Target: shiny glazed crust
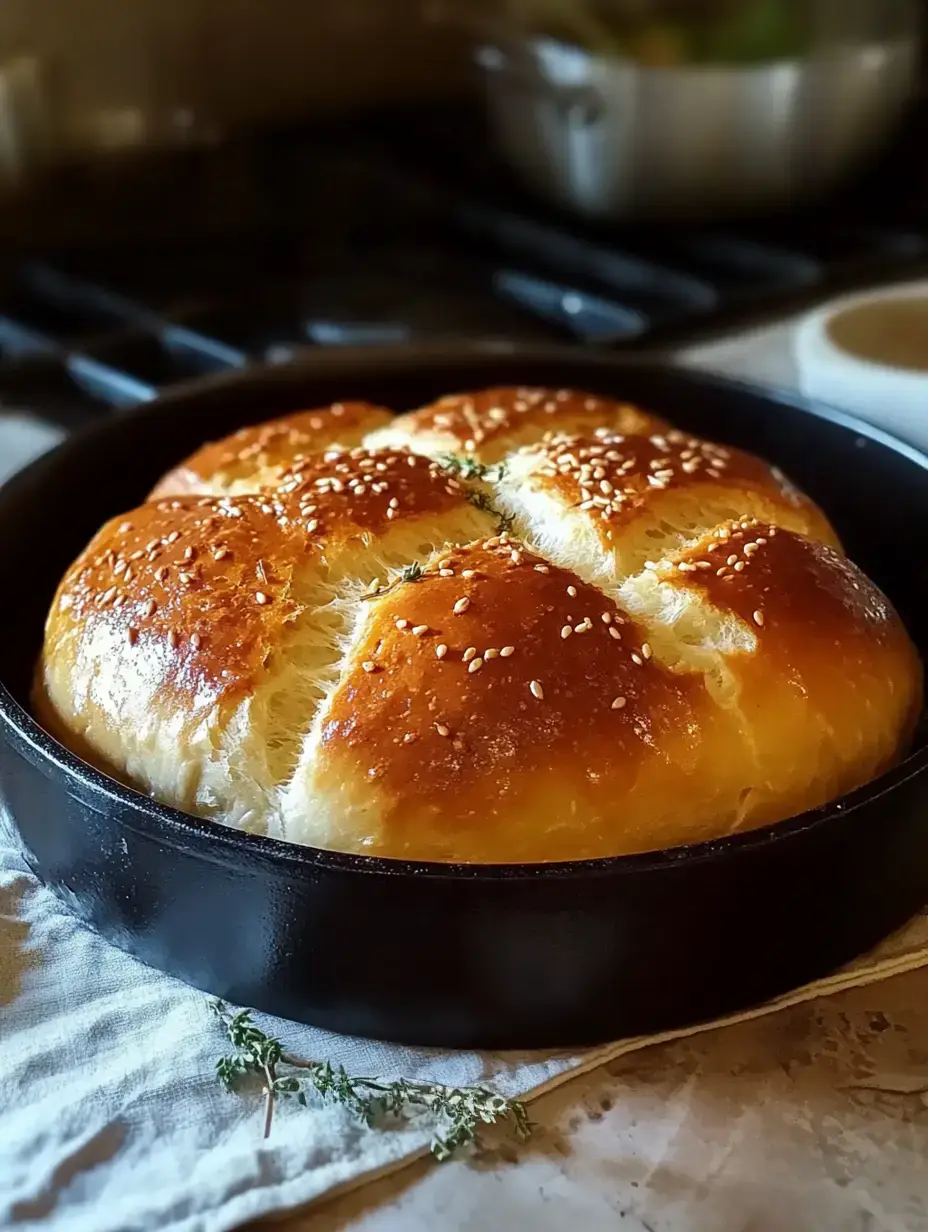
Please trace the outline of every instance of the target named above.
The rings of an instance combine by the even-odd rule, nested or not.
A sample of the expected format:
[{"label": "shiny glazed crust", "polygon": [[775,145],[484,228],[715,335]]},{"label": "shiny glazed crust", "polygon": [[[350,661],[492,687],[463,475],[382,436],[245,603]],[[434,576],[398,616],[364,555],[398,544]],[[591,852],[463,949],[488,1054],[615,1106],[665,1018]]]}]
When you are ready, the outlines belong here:
[{"label": "shiny glazed crust", "polygon": [[245,493],[260,490],[268,481],[272,482],[275,471],[298,460],[303,456],[335,446],[346,448],[358,445],[366,434],[391,421],[390,411],[361,402],[346,402],[302,412],[247,427],[219,441],[206,444],[161,479],[151,495],[151,499],[172,495]]},{"label": "shiny glazed crust", "polygon": [[364,407],[348,416],[366,440],[299,441],[307,414],[325,426],[346,416],[323,410],[273,422],[205,448],[159,485],[159,492],[193,471],[209,495],[168,495],[106,524],[64,578],[50,613],[35,694],[36,713],[61,740],[111,773],[186,811],[292,841],[387,856],[480,862],[574,859],[670,847],[757,826],[825,802],[879,774],[903,753],[921,704],[921,664],[890,602],[843,555],[826,517],[781,475],[754,457],[691,437],[626,404],[572,391],[517,389],[460,395],[381,425],[382,411]]}]

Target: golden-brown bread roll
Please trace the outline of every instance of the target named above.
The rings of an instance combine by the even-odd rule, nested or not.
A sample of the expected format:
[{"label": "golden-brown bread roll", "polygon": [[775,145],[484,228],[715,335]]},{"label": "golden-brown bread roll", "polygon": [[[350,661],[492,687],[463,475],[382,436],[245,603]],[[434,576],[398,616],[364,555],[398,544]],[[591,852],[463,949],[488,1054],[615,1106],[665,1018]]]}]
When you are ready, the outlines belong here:
[{"label": "golden-brown bread roll", "polygon": [[150,500],[172,495],[196,494],[239,494],[256,491],[274,482],[277,471],[305,455],[335,446],[346,448],[358,445],[366,434],[391,421],[393,417],[388,410],[361,402],[346,402],[297,413],[243,429],[219,441],[206,444],[161,479],[151,494]]},{"label": "golden-brown bread roll", "polygon": [[462,394],[449,395],[417,411],[397,417],[369,437],[367,443],[373,446],[403,447],[435,457],[451,454],[469,455],[485,463],[496,462],[521,444],[541,439],[544,434],[591,433],[600,427],[628,435],[663,431],[667,422],[630,404],[591,393],[533,387],[503,387]]},{"label": "golden-brown bread roll", "polygon": [[34,698],[38,716],[66,743],[113,774],[188,812],[293,841],[388,856],[481,862],[573,859],[675,846],[763,824],[825,802],[880,773],[903,754],[921,704],[921,665],[889,600],[842,554],[826,517],[781,475],[757,458],[684,435],[621,403],[558,391],[532,402],[518,389],[471,396],[486,415],[508,397],[530,406],[477,441],[419,411],[367,436],[366,445],[291,458],[261,450],[243,459],[233,478],[254,494],[159,498],[105,525],[65,577],[52,607]]}]

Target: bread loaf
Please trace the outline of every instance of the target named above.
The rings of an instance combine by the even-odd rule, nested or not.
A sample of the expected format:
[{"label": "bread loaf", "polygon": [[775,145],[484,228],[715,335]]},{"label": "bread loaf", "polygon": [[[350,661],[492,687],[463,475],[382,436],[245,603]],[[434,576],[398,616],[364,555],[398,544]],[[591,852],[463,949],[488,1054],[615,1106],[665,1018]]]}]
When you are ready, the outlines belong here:
[{"label": "bread loaf", "polygon": [[757,458],[689,436],[628,404],[573,391],[518,388],[455,396],[397,418],[360,403],[305,412],[207,446],[163,479],[147,503],[105,525],[64,577],[50,612],[34,698],[38,715],[63,742],[110,773],[189,813],[294,842],[391,857],[470,862],[537,862],[637,852],[704,840],[775,821],[843,794],[890,767],[905,752],[921,703],[921,664],[890,601],[844,556],[826,516],[782,475]]}]

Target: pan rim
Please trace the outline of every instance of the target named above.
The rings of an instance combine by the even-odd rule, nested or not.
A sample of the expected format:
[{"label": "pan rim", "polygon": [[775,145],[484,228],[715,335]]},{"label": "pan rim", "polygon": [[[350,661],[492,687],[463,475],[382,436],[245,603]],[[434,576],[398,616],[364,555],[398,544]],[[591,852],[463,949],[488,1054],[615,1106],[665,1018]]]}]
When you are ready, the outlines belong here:
[{"label": "pan rim", "polygon": [[[18,752],[49,777],[57,773],[65,783],[81,786],[85,803],[99,811],[119,809],[113,823],[179,849],[192,858],[241,866],[250,858],[291,873],[319,871],[464,882],[560,882],[586,877],[624,877],[738,856],[749,856],[771,846],[823,830],[899,788],[928,769],[928,745],[917,750],[896,766],[852,792],[816,808],[752,830],[670,848],[590,859],[519,864],[441,862],[366,855],[308,846],[244,831],[167,806],[88,764],[45,731],[0,679],[0,724]],[[12,477],[0,490],[0,508],[60,461],[63,455],[93,440],[159,413],[163,408],[227,388],[238,393],[277,379],[285,386],[298,383],[301,374],[317,378],[329,368],[338,372],[363,355],[363,370],[416,368],[420,371],[497,359],[521,364],[583,364],[592,374],[626,370],[671,370],[685,382],[730,393],[739,392],[825,419],[905,458],[928,474],[928,455],[873,425],[797,393],[670,363],[664,355],[643,353],[578,352],[575,347],[487,342],[460,342],[358,349],[344,348],[302,354],[286,365],[260,365],[185,382],[156,398],[82,428]]]}]

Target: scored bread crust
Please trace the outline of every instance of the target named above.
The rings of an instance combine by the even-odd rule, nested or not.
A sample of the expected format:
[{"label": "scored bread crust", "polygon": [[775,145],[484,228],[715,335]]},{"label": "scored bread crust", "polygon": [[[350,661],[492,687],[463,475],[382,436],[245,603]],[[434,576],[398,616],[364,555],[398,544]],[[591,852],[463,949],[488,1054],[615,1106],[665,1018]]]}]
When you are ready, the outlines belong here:
[{"label": "scored bread crust", "polygon": [[534,387],[515,387],[447,395],[432,404],[396,418],[369,436],[368,443],[375,446],[405,447],[434,457],[462,453],[485,463],[496,462],[521,444],[538,440],[551,430],[561,434],[585,434],[601,428],[628,435],[660,432],[669,426],[666,421],[629,403],[590,393]]},{"label": "scored bread crust", "polygon": [[188,494],[237,494],[252,493],[273,482],[276,471],[307,455],[336,446],[347,448],[359,445],[365,435],[393,419],[389,410],[363,402],[338,402],[330,406],[300,412],[244,428],[218,441],[208,443],[162,477],[149,499]]},{"label": "scored bread crust", "polygon": [[[381,426],[375,407],[357,413],[371,428],[362,443],[327,438],[312,449],[294,447],[286,418],[208,446],[194,469],[210,494],[162,496],[105,525],[67,573],[51,608],[34,696],[37,715],[56,736],[84,757],[169,804],[218,821],[301,843],[410,859],[522,862],[583,858],[671,847],[761,825],[825,802],[869,780],[903,755],[921,704],[921,664],[887,598],[844,555],[824,514],[777,471],[750,455],[691,437],[624,403],[572,391],[519,388],[455,396]],[[325,426],[342,416],[309,412]]]}]

